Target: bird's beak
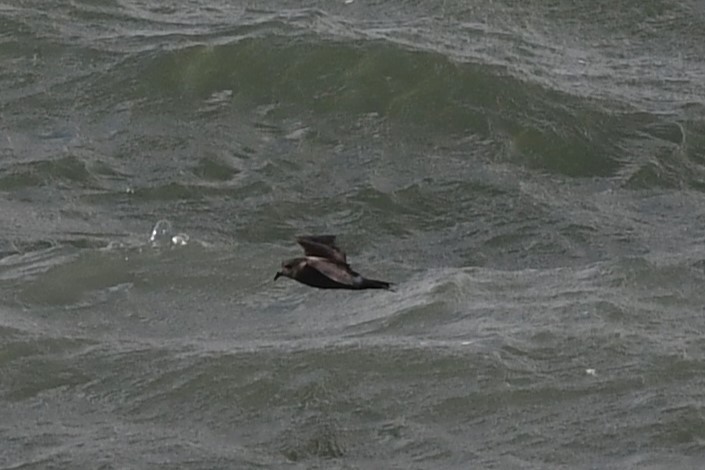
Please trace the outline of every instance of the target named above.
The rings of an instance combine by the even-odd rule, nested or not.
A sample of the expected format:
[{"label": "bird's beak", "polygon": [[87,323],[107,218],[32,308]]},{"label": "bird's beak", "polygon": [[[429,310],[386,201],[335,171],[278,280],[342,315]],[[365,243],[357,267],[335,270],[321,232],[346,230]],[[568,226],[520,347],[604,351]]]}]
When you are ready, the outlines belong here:
[{"label": "bird's beak", "polygon": [[283,272],[277,272],[274,278],[274,282],[275,281],[284,274],[281,273]]}]

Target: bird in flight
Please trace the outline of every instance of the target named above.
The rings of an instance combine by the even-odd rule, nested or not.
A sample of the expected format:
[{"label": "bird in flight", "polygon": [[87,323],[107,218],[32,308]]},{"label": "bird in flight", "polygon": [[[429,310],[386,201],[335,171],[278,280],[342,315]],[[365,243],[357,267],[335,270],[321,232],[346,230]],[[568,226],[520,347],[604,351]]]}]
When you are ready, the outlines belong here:
[{"label": "bird in flight", "polygon": [[351,269],[347,262],[345,253],[335,245],[335,235],[319,235],[317,236],[303,236],[297,237],[297,243],[303,247],[305,256],[291,259],[283,262],[281,270],[277,272],[274,278],[275,282],[281,276],[288,277],[309,286],[326,289],[389,289],[392,283],[365,278]]}]

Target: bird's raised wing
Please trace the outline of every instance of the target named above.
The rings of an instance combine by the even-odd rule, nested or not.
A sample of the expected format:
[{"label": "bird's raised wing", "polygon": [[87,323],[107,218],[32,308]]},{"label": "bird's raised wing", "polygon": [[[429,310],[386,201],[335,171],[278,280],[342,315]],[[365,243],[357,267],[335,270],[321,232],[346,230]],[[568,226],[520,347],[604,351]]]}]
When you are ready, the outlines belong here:
[{"label": "bird's raised wing", "polygon": [[336,246],[335,241],[336,237],[333,235],[320,235],[318,236],[303,236],[297,237],[297,243],[301,245],[304,250],[306,256],[314,256],[328,259],[337,263],[346,264],[346,255],[341,249]]},{"label": "bird's raised wing", "polygon": [[338,283],[349,286],[356,286],[359,282],[359,275],[349,269],[347,265],[336,263],[324,258],[311,257],[306,259],[308,267],[313,268],[330,279]]}]

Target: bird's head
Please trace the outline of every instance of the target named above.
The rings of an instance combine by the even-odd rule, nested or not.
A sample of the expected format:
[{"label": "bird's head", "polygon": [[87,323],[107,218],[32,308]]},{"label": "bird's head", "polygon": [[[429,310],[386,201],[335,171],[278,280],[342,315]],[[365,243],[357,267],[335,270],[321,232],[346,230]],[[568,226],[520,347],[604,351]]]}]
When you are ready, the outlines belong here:
[{"label": "bird's head", "polygon": [[285,276],[283,277],[295,278],[295,274],[301,260],[299,259],[291,259],[282,263],[281,268],[275,275],[274,279],[275,281],[280,277]]}]

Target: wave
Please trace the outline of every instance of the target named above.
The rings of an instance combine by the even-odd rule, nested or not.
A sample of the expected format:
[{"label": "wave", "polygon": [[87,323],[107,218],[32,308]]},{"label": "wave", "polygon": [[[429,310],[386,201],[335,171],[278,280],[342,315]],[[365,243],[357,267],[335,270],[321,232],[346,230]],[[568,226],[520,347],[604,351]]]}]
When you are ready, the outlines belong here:
[{"label": "wave", "polygon": [[[699,189],[705,177],[700,157],[705,139],[702,119],[639,111],[629,104],[609,101],[598,97],[574,95],[516,75],[502,67],[480,62],[460,62],[437,52],[420,51],[382,41],[346,41],[272,36],[263,38],[245,39],[218,45],[197,45],[167,52],[151,53],[131,65],[134,96],[150,96],[181,109],[185,105],[197,108],[225,91],[228,101],[251,111],[275,103],[267,115],[279,120],[303,116],[310,120],[363,119],[370,115],[388,127],[402,129],[414,139],[453,139],[473,137],[474,142],[498,161],[515,163],[532,169],[574,177],[619,177],[629,188],[651,184],[662,186],[682,185]],[[649,154],[640,153],[639,149],[648,149]]]},{"label": "wave", "polygon": [[[116,11],[115,25],[126,19],[152,25],[153,37],[131,36],[127,26],[124,41],[142,43],[146,47],[113,51],[103,38],[90,45],[66,42],[74,36],[43,37],[42,41],[62,41],[63,55],[96,61],[95,69],[78,71],[57,63],[52,84],[44,84],[51,97],[41,97],[38,90],[19,92],[12,102],[17,107],[41,100],[44,107],[61,108],[70,101],[72,108],[95,116],[108,114],[107,133],[125,119],[150,121],[151,108],[192,118],[204,125],[216,114],[237,106],[239,113],[254,115],[258,123],[275,125],[304,118],[314,129],[354,121],[361,123],[372,117],[388,133],[396,131],[411,141],[470,142],[489,161],[514,164],[539,172],[581,178],[618,178],[627,189],[688,187],[701,191],[705,185],[702,156],[705,143],[705,127],[692,80],[684,77],[679,96],[663,72],[661,92],[672,98],[668,112],[626,92],[620,96],[606,96],[604,91],[623,89],[622,78],[593,77],[579,61],[551,74],[554,31],[544,31],[545,37],[508,24],[497,30],[469,22],[452,37],[444,25],[421,18],[394,26],[356,21],[315,9],[279,11],[240,11],[229,24],[214,9],[211,23],[191,24],[197,31],[184,31],[180,38],[164,34],[163,28],[184,25],[177,20],[169,27],[173,11]],[[593,61],[597,66],[636,65],[586,45],[585,61]],[[533,41],[530,64],[541,72],[532,72],[522,46],[527,40]],[[139,145],[166,145],[159,139],[144,135]],[[121,10],[117,4],[110,3],[96,8],[101,11]],[[450,47],[454,40],[466,45],[463,51]],[[669,14],[666,8],[651,12],[657,17]],[[487,53],[503,46],[502,56]],[[168,145],[184,145],[171,136]],[[95,10],[82,4],[70,8]],[[477,39],[479,50],[467,38]],[[683,19],[680,9],[671,14]],[[304,140],[316,132],[303,132]],[[581,9],[572,15],[588,15]],[[583,34],[599,34],[585,28]]]}]

